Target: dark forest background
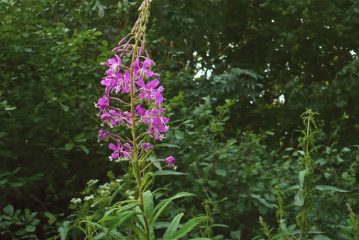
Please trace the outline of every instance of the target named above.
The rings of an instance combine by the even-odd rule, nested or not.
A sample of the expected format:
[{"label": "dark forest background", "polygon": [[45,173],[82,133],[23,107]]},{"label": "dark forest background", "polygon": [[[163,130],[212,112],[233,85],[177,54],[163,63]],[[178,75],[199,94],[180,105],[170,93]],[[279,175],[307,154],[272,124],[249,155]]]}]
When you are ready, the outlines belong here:
[{"label": "dark forest background", "polygon": [[[277,229],[278,191],[283,198],[286,214],[286,227],[297,224],[295,218],[298,207],[294,201],[301,166],[300,159],[303,153],[298,143],[303,124],[300,116],[308,107],[317,113],[316,151],[312,154],[315,162],[314,181],[319,187],[313,192],[312,209],[309,214],[316,232],[315,239],[359,239],[351,237],[358,233],[350,222],[359,212],[358,172],[359,168],[359,58],[359,2],[355,0],[339,0],[327,1],[305,0],[255,1],[243,0],[153,0],[147,38],[148,51],[157,64],[165,88],[166,106],[172,123],[165,142],[178,146],[160,151],[177,157],[178,171],[187,174],[160,178],[155,184],[167,187],[171,192],[186,191],[195,193],[198,197],[181,203],[189,215],[204,212],[206,205],[210,207],[213,224],[225,224],[212,226],[216,239],[250,239],[260,235],[259,215],[273,228]],[[109,162],[107,147],[97,142],[97,134],[100,124],[94,104],[102,91],[99,83],[105,69],[99,64],[111,55],[110,51],[130,30],[137,17],[139,2],[123,0],[2,0],[0,6],[0,239],[64,239],[65,235],[71,238],[69,227],[75,215],[88,214],[91,210],[77,207],[71,200],[88,194],[88,180],[98,179],[100,184],[109,183],[124,172],[121,164]]]}]

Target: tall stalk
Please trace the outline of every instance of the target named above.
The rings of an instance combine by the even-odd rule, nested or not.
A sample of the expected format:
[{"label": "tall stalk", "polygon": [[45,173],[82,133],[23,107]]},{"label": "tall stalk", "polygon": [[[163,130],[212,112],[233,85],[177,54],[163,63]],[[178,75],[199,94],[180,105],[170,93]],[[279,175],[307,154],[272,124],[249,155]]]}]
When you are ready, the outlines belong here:
[{"label": "tall stalk", "polygon": [[[137,196],[139,207],[140,207],[145,224],[146,234],[146,239],[149,240],[150,238],[150,229],[148,220],[146,215],[144,212],[144,201],[142,188],[141,163],[138,157],[138,147],[136,130],[136,126],[135,91],[135,82],[134,71],[133,66],[130,69],[130,103],[132,123],[131,125],[132,145],[132,154],[133,158],[132,165],[134,176],[136,180],[137,188]],[[132,32],[135,38],[130,66],[134,65],[134,63],[139,54],[138,53],[139,42],[142,40],[142,43],[144,43],[145,32],[149,14],[150,0],[144,0],[141,5],[139,9],[140,13],[139,17],[134,26]]]},{"label": "tall stalk", "polygon": [[311,227],[313,222],[309,215],[312,210],[313,191],[314,189],[313,176],[314,168],[315,164],[312,158],[312,154],[315,150],[315,132],[316,126],[315,117],[316,113],[309,109],[308,109],[301,115],[305,128],[302,132],[302,136],[299,140],[303,153],[303,155],[301,159],[301,163],[304,168],[299,174],[299,182],[300,187],[299,192],[296,197],[296,203],[299,207],[299,211],[296,217],[296,220],[300,230],[300,240],[308,239],[309,235],[309,231]]}]

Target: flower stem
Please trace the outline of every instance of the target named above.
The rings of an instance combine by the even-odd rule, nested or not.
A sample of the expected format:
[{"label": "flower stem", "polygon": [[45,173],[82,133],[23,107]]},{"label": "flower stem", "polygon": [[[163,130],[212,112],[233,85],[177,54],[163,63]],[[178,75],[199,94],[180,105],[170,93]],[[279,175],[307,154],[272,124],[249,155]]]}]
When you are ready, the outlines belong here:
[{"label": "flower stem", "polygon": [[137,185],[137,193],[139,204],[140,209],[141,209],[145,224],[146,232],[146,240],[150,240],[150,231],[148,221],[146,216],[144,212],[144,202],[142,189],[142,185],[141,170],[140,161],[138,157],[138,150],[136,132],[136,124],[135,103],[135,99],[134,95],[135,83],[133,68],[133,64],[136,58],[138,50],[139,39],[136,39],[133,52],[131,61],[130,76],[131,83],[130,86],[130,98],[131,112],[132,124],[131,128],[132,138],[132,153],[133,159],[132,164],[133,170]]}]

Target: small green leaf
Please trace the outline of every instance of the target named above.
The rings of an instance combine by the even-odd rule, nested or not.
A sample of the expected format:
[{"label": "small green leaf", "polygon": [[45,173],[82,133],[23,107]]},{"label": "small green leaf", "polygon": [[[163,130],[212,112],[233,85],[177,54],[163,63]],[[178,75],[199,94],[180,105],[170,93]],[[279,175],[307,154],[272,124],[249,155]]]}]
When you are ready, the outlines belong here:
[{"label": "small green leaf", "polygon": [[85,133],[82,133],[78,134],[76,137],[75,135],[74,141],[80,143],[86,142],[86,137]]},{"label": "small green leaf", "polygon": [[16,109],[16,107],[5,107],[5,110],[8,111],[12,111]]},{"label": "small green leaf", "polygon": [[152,163],[161,173],[162,170],[161,163],[157,161],[152,161]]},{"label": "small green leaf", "polygon": [[183,132],[178,130],[177,129],[174,133],[176,139],[180,140],[184,139],[185,136]]},{"label": "small green leaf", "polygon": [[7,206],[3,208],[4,213],[10,216],[13,216],[14,212],[14,209],[12,205],[7,205]]},{"label": "small green leaf", "polygon": [[64,112],[65,112],[69,111],[70,107],[61,103],[60,104],[60,105]]},{"label": "small green leaf", "polygon": [[52,213],[48,212],[43,213],[46,214],[44,215],[48,218],[48,222],[50,226],[51,225],[56,222],[57,219],[56,216],[55,217]]},{"label": "small green leaf", "polygon": [[222,169],[217,169],[216,168],[215,173],[220,176],[225,177],[227,176],[227,174],[226,170]]},{"label": "small green leaf", "polygon": [[90,152],[89,150],[86,146],[82,145],[79,145],[79,148],[81,148],[81,150],[87,154],[91,153]]},{"label": "small green leaf", "polygon": [[32,225],[28,225],[27,227],[26,225],[26,231],[29,232],[34,232],[36,229],[36,227]]},{"label": "small green leaf", "polygon": [[299,206],[300,207],[304,205],[304,199],[300,193],[299,193],[295,195],[294,200],[294,204],[295,206]]},{"label": "small green leaf", "polygon": [[235,231],[231,231],[230,235],[233,239],[237,239],[240,240],[241,238],[241,230],[237,230]]},{"label": "small green leaf", "polygon": [[301,170],[303,171],[300,171],[298,176],[299,178],[299,182],[300,188],[303,188],[305,178],[306,172],[306,170]]},{"label": "small green leaf", "polygon": [[75,145],[72,143],[69,143],[65,144],[65,148],[64,146],[65,150],[65,151],[69,151],[73,149]]}]

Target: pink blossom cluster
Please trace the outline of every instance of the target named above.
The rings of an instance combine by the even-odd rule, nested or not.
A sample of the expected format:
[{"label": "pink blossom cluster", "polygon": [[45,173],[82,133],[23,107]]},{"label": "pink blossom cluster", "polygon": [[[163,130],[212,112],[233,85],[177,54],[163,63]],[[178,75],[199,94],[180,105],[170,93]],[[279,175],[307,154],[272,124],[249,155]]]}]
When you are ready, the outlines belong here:
[{"label": "pink blossom cluster", "polygon": [[[98,139],[106,141],[111,140],[115,142],[109,144],[109,148],[112,152],[110,160],[122,158],[127,159],[131,159],[133,149],[131,143],[115,133],[116,132],[110,130],[116,127],[125,128],[131,128],[134,120],[136,126],[145,126],[147,130],[144,133],[155,141],[164,139],[164,135],[168,130],[168,125],[169,119],[164,116],[165,109],[162,106],[164,99],[163,95],[164,87],[160,85],[159,74],[153,72],[151,68],[155,65],[154,61],[147,57],[140,55],[143,50],[140,51],[135,58],[133,64],[129,61],[134,51],[125,51],[122,49],[128,49],[128,43],[121,43],[114,51],[120,52],[101,64],[107,67],[104,78],[101,81],[101,85],[105,88],[103,96],[99,98],[96,105],[99,110],[99,115],[101,119],[103,128],[98,131]],[[131,90],[131,73],[134,81],[133,91],[135,107],[135,120],[132,116],[129,102]],[[143,142],[139,147],[144,151],[148,151],[154,146],[150,143]],[[171,156],[165,159],[167,165],[174,165],[174,157]],[[106,131],[106,127],[110,129]]]}]

